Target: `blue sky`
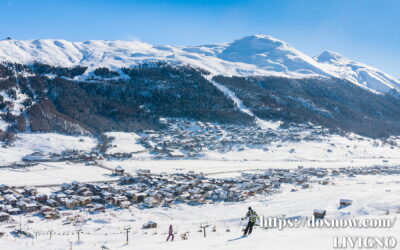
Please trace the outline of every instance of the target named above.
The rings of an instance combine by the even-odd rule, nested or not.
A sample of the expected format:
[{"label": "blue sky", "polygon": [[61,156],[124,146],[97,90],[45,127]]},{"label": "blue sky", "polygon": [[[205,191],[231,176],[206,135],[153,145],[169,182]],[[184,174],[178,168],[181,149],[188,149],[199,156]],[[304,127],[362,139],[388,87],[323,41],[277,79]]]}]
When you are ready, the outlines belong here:
[{"label": "blue sky", "polygon": [[400,79],[400,1],[396,0],[246,0],[170,0],[144,0],[138,1],[128,0],[0,0],[0,38],[9,36],[15,39],[59,38],[74,41],[97,40],[128,40],[137,39],[145,42],[158,44],[195,45],[230,41],[248,35],[260,33],[270,35],[285,41],[309,55],[314,56],[325,50],[333,50],[353,59],[372,65]]}]

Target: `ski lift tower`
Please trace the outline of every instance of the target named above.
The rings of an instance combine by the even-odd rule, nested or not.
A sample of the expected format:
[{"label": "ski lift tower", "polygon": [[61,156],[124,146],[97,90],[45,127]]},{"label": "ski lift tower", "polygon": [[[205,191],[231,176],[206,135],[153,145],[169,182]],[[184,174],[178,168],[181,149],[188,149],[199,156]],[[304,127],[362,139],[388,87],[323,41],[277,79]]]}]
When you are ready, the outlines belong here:
[{"label": "ski lift tower", "polygon": [[203,230],[204,238],[206,238],[206,228],[208,228],[210,226],[208,222],[204,222],[200,224],[200,228]]}]

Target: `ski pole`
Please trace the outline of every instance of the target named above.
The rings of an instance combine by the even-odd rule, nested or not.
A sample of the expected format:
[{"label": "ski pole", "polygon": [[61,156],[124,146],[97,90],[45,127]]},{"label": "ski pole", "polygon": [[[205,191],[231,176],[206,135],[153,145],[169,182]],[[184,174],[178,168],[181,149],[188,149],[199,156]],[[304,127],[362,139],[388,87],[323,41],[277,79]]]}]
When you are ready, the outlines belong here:
[{"label": "ski pole", "polygon": [[243,219],[241,219],[239,226],[239,230],[241,230],[243,221]]}]

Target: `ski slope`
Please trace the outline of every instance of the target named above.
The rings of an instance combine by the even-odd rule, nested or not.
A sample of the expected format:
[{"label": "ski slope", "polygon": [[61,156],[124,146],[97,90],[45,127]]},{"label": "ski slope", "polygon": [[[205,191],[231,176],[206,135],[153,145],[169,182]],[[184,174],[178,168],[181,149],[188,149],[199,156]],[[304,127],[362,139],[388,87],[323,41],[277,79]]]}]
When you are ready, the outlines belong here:
[{"label": "ski slope", "polygon": [[234,102],[235,106],[242,112],[254,118],[256,123],[260,128],[265,129],[271,128],[272,129],[276,129],[280,126],[280,122],[275,122],[263,120],[258,117],[248,108],[243,104],[243,101],[238,98],[233,91],[232,91],[227,87],[220,84],[214,80],[212,80],[212,77],[207,77],[209,81],[221,91],[230,99]]}]

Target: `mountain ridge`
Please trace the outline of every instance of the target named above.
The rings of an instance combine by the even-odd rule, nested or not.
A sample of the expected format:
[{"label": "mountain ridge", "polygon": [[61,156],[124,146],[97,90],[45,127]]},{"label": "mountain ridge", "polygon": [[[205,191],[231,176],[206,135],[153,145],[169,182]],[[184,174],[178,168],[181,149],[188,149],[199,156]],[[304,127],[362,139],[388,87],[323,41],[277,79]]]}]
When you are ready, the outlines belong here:
[{"label": "mountain ridge", "polygon": [[336,52],[330,51],[325,51],[313,59],[329,67],[332,67],[331,70],[338,74],[340,79],[341,78],[348,80],[362,87],[370,90],[374,90],[378,92],[382,92],[386,93],[393,89],[400,90],[400,81],[389,75],[371,66],[362,63],[356,62]]},{"label": "mountain ridge", "polygon": [[370,66],[350,60],[335,52],[326,51],[315,57],[310,57],[285,42],[267,35],[250,35],[228,43],[190,46],[154,45],[139,41],[125,41],[91,40],[83,42],[71,42],[60,39],[12,40],[0,40],[0,60],[28,64],[36,62],[57,66],[70,67],[78,65],[88,67],[87,76],[97,68],[106,67],[115,70],[125,67],[130,67],[151,61],[166,61],[172,63],[183,64],[203,69],[214,75],[237,76],[271,76],[295,78],[314,77],[331,77],[345,79],[359,86],[376,93],[387,93],[394,89],[400,90],[400,81],[386,73]]}]

